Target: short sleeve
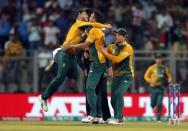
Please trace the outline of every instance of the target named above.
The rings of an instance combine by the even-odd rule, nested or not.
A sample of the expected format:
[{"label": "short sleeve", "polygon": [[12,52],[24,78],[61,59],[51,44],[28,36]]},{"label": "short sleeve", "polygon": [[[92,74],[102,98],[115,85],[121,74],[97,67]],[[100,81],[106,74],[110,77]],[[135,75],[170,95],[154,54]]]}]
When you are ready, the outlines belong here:
[{"label": "short sleeve", "polygon": [[127,49],[126,47],[124,47],[123,52],[124,54],[129,55],[127,54],[132,55],[133,54],[133,50],[131,46],[128,45]]},{"label": "short sleeve", "polygon": [[97,39],[97,34],[96,30],[92,29],[91,29],[87,37],[86,41],[92,43]]}]

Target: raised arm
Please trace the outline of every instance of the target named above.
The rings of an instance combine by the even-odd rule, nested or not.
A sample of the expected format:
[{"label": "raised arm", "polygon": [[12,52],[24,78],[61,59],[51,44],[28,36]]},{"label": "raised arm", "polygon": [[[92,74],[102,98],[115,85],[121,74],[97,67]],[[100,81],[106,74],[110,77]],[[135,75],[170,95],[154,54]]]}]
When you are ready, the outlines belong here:
[{"label": "raised arm", "polygon": [[85,41],[85,42],[73,45],[71,45],[71,48],[79,49],[83,49],[87,48],[90,44],[95,43],[93,42],[101,36],[97,35],[97,31],[95,29],[91,29],[89,32],[89,33]]},{"label": "raised arm", "polygon": [[96,22],[83,22],[82,26],[85,25],[92,25],[92,27],[99,28],[111,28],[113,27],[109,24],[104,24]]}]

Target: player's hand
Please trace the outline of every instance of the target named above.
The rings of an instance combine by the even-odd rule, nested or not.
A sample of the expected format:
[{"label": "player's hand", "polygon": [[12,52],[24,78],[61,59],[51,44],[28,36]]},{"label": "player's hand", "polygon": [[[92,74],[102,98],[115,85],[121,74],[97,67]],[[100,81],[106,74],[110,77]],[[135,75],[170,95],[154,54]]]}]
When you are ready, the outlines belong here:
[{"label": "player's hand", "polygon": [[171,79],[168,79],[168,80],[169,85],[172,81]]},{"label": "player's hand", "polygon": [[46,66],[45,69],[46,72],[50,71],[55,61],[53,59],[51,60],[50,61]]},{"label": "player's hand", "polygon": [[112,67],[109,67],[108,70],[108,75],[111,77],[113,77],[113,71]]},{"label": "player's hand", "polygon": [[87,69],[85,69],[84,71],[84,75],[86,78],[88,74],[87,73]]},{"label": "player's hand", "polygon": [[151,86],[155,85],[156,81],[155,80],[151,80],[149,81],[150,85],[153,85]]},{"label": "player's hand", "polygon": [[109,27],[111,30],[112,26],[111,24],[110,24],[106,24],[108,29]]},{"label": "player's hand", "polygon": [[85,59],[89,58],[89,54],[87,52],[83,52],[85,53],[83,54]]},{"label": "player's hand", "polygon": [[106,51],[103,47],[100,51],[101,51],[104,55]]},{"label": "player's hand", "polygon": [[83,49],[85,52],[89,51],[89,48],[88,47]]}]

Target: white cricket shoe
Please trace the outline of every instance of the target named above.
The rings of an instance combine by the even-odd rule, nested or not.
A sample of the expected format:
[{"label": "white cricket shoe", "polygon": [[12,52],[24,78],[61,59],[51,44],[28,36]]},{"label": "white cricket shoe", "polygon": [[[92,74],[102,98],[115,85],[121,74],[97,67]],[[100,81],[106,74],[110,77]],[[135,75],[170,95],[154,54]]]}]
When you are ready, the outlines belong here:
[{"label": "white cricket shoe", "polygon": [[102,119],[104,118],[98,118],[99,125],[100,124],[104,124],[106,122]]},{"label": "white cricket shoe", "polygon": [[92,123],[92,122],[94,119],[95,118],[91,116],[87,116],[87,117],[82,119],[81,121],[84,123]]},{"label": "white cricket shoe", "polygon": [[115,125],[119,125],[126,124],[122,121],[119,121],[118,119],[110,119],[108,122],[108,124]]},{"label": "white cricket shoe", "polygon": [[102,119],[104,118],[98,117],[97,117],[92,120],[92,124],[104,124],[106,122]]},{"label": "white cricket shoe", "polygon": [[48,108],[47,101],[43,100],[40,94],[39,97],[38,97],[41,104],[41,107],[43,111],[47,112],[48,110]]}]

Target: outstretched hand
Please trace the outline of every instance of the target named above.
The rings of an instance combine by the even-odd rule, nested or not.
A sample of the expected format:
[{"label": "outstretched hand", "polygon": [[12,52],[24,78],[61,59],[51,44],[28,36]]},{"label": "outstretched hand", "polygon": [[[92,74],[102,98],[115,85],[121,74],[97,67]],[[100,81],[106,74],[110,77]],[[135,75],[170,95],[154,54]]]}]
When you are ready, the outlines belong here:
[{"label": "outstretched hand", "polygon": [[111,77],[113,77],[113,71],[112,67],[109,67],[108,70],[108,75]]},{"label": "outstretched hand", "polygon": [[107,28],[110,28],[111,30],[112,26],[111,24],[107,24]]},{"label": "outstretched hand", "polygon": [[101,51],[103,54],[107,51],[103,48],[102,47]]}]

